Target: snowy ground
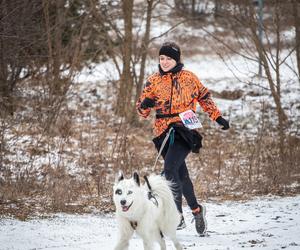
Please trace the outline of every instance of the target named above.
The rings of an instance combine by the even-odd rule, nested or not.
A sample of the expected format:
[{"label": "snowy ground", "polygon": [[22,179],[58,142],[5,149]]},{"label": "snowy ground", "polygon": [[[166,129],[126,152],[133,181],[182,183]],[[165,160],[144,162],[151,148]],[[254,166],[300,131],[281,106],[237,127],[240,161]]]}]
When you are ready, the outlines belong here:
[{"label": "snowy ground", "polygon": [[[184,248],[194,250],[203,249],[207,250],[218,249],[241,249],[245,248],[258,249],[300,249],[300,196],[283,198],[275,197],[265,197],[243,202],[207,202],[208,236],[203,238],[196,235],[194,225],[190,223],[192,216],[186,207],[185,211],[187,228],[178,232],[178,237]],[[117,226],[113,215],[102,216],[97,213],[86,215],[76,215],[56,214],[50,218],[36,218],[24,221],[0,217],[0,250],[16,249],[21,250],[46,249],[81,250],[108,250],[113,249],[117,239]],[[260,81],[251,78],[257,70],[258,65],[247,62],[236,56],[231,57],[229,62],[230,70],[219,57],[212,56],[196,55],[190,58],[184,58],[186,69],[193,71],[209,89],[219,92],[226,90],[243,90],[243,97],[236,100],[214,98],[226,118],[230,119],[233,125],[242,123],[241,127],[250,131],[256,128],[262,103],[268,103],[270,107],[274,107],[274,102],[265,80]],[[92,120],[91,115],[97,107],[110,107],[114,96],[111,91],[112,87],[107,83],[108,79],[113,82],[118,74],[111,61],[103,63],[84,70],[76,78],[76,84],[71,88],[68,105],[70,110],[80,109],[79,104],[86,105],[85,109],[87,114],[85,118],[92,122],[98,123],[98,120]],[[298,82],[288,68],[282,66],[282,102],[289,118],[294,120],[298,127],[300,117],[299,96],[300,90]],[[36,155],[32,166],[40,167],[45,162],[50,165],[56,166],[62,164],[75,172],[79,169],[88,167],[80,165],[73,155],[58,153],[53,150],[47,154]],[[18,153],[19,148],[32,141],[31,137],[21,137],[19,147],[13,138],[19,138],[12,134],[10,139],[17,148],[10,147],[12,154],[9,159],[13,162],[29,162],[22,150]],[[142,250],[142,243],[140,237],[134,236],[130,245],[130,250]],[[149,61],[146,69],[148,75],[157,70],[157,60]],[[153,36],[157,36],[168,28],[162,25],[156,25],[157,29],[153,31]],[[258,92],[258,96],[246,96],[251,91]],[[79,151],[78,155],[82,154],[83,150],[74,142]],[[233,77],[233,72],[237,76],[244,81],[239,81]],[[15,165],[18,172],[20,164],[13,164],[12,169]],[[171,243],[167,241],[168,250],[172,248]],[[195,44],[195,47],[201,47],[201,44]],[[251,125],[252,117],[256,118]],[[76,154],[75,148],[70,150]],[[295,63],[288,62],[292,67]],[[78,122],[84,121],[82,117]],[[67,160],[62,163],[63,159]]]},{"label": "snowy ground", "polygon": [[[190,223],[192,217],[186,207],[185,212],[187,228],[178,232],[178,236],[184,248],[193,250],[200,249],[210,250],[211,249],[240,249],[244,248],[261,249],[300,249],[300,196],[283,198],[275,197],[268,197],[258,198],[244,202],[228,201],[220,203],[211,201],[206,203],[207,211],[207,218],[209,226],[207,237],[198,237],[195,232],[194,225]],[[36,249],[93,250],[100,249],[106,250],[113,249],[117,239],[117,226],[115,220],[114,215],[101,216],[96,214],[90,215],[75,215],[57,214],[52,217],[45,219],[33,219],[26,221],[19,221],[14,219],[4,218],[0,219],[0,250],[15,249],[25,250]],[[134,236],[130,243],[130,250],[142,250],[142,241],[138,236]],[[173,249],[170,242],[167,239],[167,249]],[[155,249],[159,249],[158,245]]]}]

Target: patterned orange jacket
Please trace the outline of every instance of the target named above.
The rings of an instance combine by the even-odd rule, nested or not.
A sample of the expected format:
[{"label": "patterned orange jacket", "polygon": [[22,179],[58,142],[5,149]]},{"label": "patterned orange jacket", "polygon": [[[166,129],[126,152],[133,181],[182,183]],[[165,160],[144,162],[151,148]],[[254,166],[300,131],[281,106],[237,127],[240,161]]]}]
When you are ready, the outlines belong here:
[{"label": "patterned orange jacket", "polygon": [[[187,70],[181,70],[174,74],[172,73],[162,74],[158,72],[153,74],[148,79],[140,97],[138,100],[136,105],[139,115],[145,118],[149,116],[151,108],[142,109],[141,104],[146,97],[156,101],[154,108],[156,112],[156,116],[163,115],[177,114],[189,110],[196,111],[196,104],[199,103],[204,112],[206,112],[212,120],[216,120],[221,114],[219,110],[212,99],[208,90],[199,80],[195,74]],[[154,125],[154,132],[155,136],[159,136],[168,128],[171,123],[181,122],[179,115],[171,117],[159,118],[156,117]]]}]

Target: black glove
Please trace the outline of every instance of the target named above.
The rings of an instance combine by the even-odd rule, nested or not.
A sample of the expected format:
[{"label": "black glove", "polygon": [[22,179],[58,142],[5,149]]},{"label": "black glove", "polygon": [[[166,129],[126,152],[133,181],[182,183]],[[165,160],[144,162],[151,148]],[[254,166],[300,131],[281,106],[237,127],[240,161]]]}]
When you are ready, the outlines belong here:
[{"label": "black glove", "polygon": [[219,116],[216,120],[217,123],[221,126],[222,126],[222,130],[226,130],[229,129],[229,122],[226,120],[221,116]]},{"label": "black glove", "polygon": [[141,109],[145,109],[154,107],[155,105],[155,100],[149,98],[145,98],[141,104],[141,106],[140,104]]}]

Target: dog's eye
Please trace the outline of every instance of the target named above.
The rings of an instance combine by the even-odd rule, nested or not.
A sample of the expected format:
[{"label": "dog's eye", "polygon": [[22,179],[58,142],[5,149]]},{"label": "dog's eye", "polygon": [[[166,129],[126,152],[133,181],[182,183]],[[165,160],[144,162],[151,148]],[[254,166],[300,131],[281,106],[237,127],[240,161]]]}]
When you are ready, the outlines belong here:
[{"label": "dog's eye", "polygon": [[129,195],[133,193],[133,192],[129,190],[127,194]]},{"label": "dog's eye", "polygon": [[122,190],[121,189],[117,189],[115,192],[115,194],[120,195],[122,194]]}]

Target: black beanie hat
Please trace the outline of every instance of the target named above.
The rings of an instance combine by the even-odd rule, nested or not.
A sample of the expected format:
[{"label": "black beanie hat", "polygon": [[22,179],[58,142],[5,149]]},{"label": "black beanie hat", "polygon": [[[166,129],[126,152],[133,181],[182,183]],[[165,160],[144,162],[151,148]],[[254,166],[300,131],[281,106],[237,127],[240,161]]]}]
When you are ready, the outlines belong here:
[{"label": "black beanie hat", "polygon": [[165,45],[165,44],[160,48],[159,53],[159,55],[164,55],[169,57],[175,60],[177,63],[180,62],[180,49],[177,48],[171,45]]}]

